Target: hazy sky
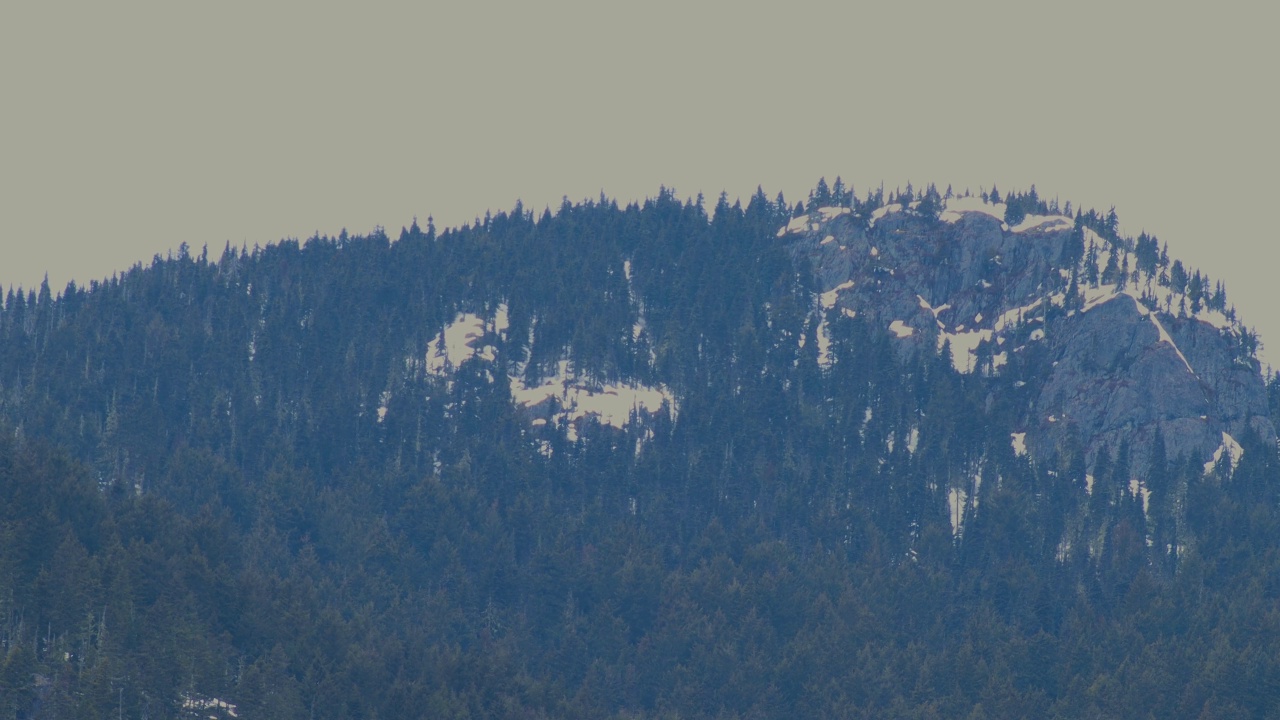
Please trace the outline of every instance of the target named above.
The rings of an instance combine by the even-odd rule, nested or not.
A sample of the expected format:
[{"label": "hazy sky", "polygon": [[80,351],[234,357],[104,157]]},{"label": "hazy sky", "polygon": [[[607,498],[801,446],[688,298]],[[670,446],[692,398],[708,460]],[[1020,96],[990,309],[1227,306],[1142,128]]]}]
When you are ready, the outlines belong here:
[{"label": "hazy sky", "polygon": [[1034,182],[1041,195],[1119,212],[1124,232],[1148,230],[1169,243],[1173,255],[1228,283],[1229,298],[1280,354],[1277,200],[1280,196],[1277,8],[1264,2],[1172,3],[679,2],[365,3],[200,2],[39,3],[15,0],[0,12],[0,285],[36,286],[46,272],[54,289],[112,274],[185,242],[217,256],[224,247],[384,226],[393,236],[416,215],[453,226],[522,200],[531,209],[606,193],[623,201],[653,196],[663,184],[683,195],[747,197],[757,186],[801,200],[820,176],[841,176],[860,192],[879,183],[1024,189]]}]

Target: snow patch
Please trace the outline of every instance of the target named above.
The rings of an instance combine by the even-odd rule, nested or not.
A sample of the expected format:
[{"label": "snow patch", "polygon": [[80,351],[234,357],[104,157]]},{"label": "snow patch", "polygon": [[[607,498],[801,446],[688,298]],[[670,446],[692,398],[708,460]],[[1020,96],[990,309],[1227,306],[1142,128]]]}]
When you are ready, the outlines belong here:
[{"label": "snow patch", "polygon": [[889,327],[889,331],[900,338],[905,338],[914,334],[914,328],[907,325],[901,320],[893,320]]},{"label": "snow patch", "polygon": [[1011,445],[1016,456],[1022,457],[1027,455],[1026,438],[1026,432],[1016,432],[1011,434]]},{"label": "snow patch", "polygon": [[594,418],[601,423],[620,429],[626,427],[635,413],[656,414],[665,406],[669,408],[672,416],[676,415],[678,404],[673,394],[663,386],[651,387],[635,383],[594,383],[578,377],[569,361],[563,360],[558,363],[557,374],[530,387],[519,377],[509,378],[513,402],[529,409],[545,407],[559,426],[564,426],[570,441],[577,439],[578,426],[585,418]]},{"label": "snow patch", "polygon": [[427,371],[434,374],[443,374],[446,370],[460,366],[463,362],[478,354],[484,359],[493,360],[492,347],[478,349],[472,345],[484,336],[485,323],[479,315],[468,313],[458,313],[453,321],[444,327],[440,335],[429,342],[425,359]]},{"label": "snow patch", "polygon": [[967,493],[962,489],[953,487],[949,490],[948,495],[949,517],[953,533],[953,537],[958,537],[962,530]]},{"label": "snow patch", "polygon": [[829,309],[835,306],[838,296],[841,291],[849,289],[854,286],[854,281],[848,280],[834,288],[820,295],[821,306],[825,309]]},{"label": "snow patch", "polygon": [[834,235],[827,235],[820,243],[820,245],[826,245],[834,242],[835,240]]},{"label": "snow patch", "polygon": [[810,222],[808,215],[803,215],[794,218],[785,226],[780,229],[777,233],[777,237],[782,237],[787,234],[798,233],[802,233],[809,229]]},{"label": "snow patch", "polygon": [[834,219],[834,218],[844,214],[851,214],[852,210],[846,207],[829,206],[818,208],[817,212],[823,221]]},{"label": "snow patch", "polygon": [[817,328],[817,341],[818,353],[817,362],[820,367],[829,368],[832,364],[832,360],[830,350],[831,344],[831,340],[828,329],[828,321],[824,315]]},{"label": "snow patch", "polygon": [[872,212],[869,221],[869,227],[874,227],[876,222],[890,214],[903,211],[902,204],[893,203],[881,207]]},{"label": "snow patch", "polygon": [[1232,472],[1234,472],[1243,454],[1243,449],[1237,441],[1228,433],[1222,431],[1222,442],[1215,451],[1210,461],[1204,464],[1204,474],[1211,474],[1222,458],[1224,453],[1227,454]]},{"label": "snow patch", "polygon": [[1085,304],[1081,307],[1081,312],[1088,312],[1094,308],[1120,297],[1128,297],[1133,301],[1137,312],[1151,321],[1158,333],[1159,342],[1168,343],[1174,350],[1189,372],[1196,374],[1187,359],[1158,318],[1157,313],[1153,312],[1144,305],[1139,297],[1130,290],[1119,291],[1116,285],[1104,285],[1097,288],[1090,288],[1085,290]]},{"label": "snow patch", "polygon": [[953,198],[946,200],[944,211],[938,216],[941,221],[949,223],[956,223],[967,213],[979,213],[988,215],[1000,221],[1003,229],[1007,230],[1008,226],[1004,222],[1004,218],[1007,207],[1005,203],[991,204],[983,201],[981,197],[972,196],[963,198]]},{"label": "snow patch", "polygon": [[938,336],[938,349],[946,342],[950,341],[951,363],[958,372],[969,374],[976,368],[977,360],[976,352],[979,345],[984,341],[990,341],[993,331],[985,329],[966,332],[940,332]]},{"label": "snow patch", "polygon": [[1033,230],[1045,232],[1074,229],[1074,220],[1060,215],[1027,215],[1023,220],[1012,228],[1012,232],[1021,233]]},{"label": "snow patch", "polygon": [[1135,478],[1130,479],[1128,488],[1131,496],[1135,498],[1141,497],[1142,501],[1144,516],[1149,516],[1149,504],[1151,492],[1141,480]]}]

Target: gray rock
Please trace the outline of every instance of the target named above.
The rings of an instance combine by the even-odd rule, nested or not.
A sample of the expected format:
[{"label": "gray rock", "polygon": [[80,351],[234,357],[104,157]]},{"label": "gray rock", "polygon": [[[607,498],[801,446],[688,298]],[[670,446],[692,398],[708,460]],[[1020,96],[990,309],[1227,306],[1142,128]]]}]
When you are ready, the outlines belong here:
[{"label": "gray rock", "polygon": [[[1021,422],[1034,460],[1060,464],[1074,448],[1083,448],[1090,467],[1104,449],[1113,453],[1127,440],[1134,476],[1145,476],[1156,431],[1163,435],[1168,458],[1191,457],[1202,463],[1210,460],[1226,432],[1239,439],[1250,431],[1273,443],[1277,434],[1268,417],[1264,385],[1256,360],[1239,358],[1234,337],[1239,328],[1221,329],[1202,321],[1150,310],[1129,294],[1119,294],[1079,312],[1065,301],[1070,273],[1060,262],[1072,228],[1014,233],[988,214],[969,212],[952,224],[906,210],[886,214],[873,224],[850,213],[825,221],[815,212],[818,229],[784,235],[794,253],[810,262],[822,292],[853,283],[839,292],[831,312],[851,311],[888,331],[894,320],[913,330],[896,341],[902,354],[937,351],[939,333],[985,332],[976,354],[980,358],[1032,352],[1044,362],[1017,366],[1039,368],[1022,378],[1032,399]],[[977,363],[978,371],[998,383],[1006,369],[989,362]],[[999,317],[1020,307],[1024,309],[997,327]]]}]

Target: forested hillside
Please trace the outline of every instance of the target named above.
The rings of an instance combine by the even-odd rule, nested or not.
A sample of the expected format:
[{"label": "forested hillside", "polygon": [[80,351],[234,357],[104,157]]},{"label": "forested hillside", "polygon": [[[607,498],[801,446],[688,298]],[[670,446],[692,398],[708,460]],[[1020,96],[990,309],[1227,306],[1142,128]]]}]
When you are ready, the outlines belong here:
[{"label": "forested hillside", "polygon": [[[897,287],[908,257],[880,238],[987,237],[947,215],[941,193],[856,199],[822,183],[804,208],[758,193],[746,205],[678,200],[671,191],[623,208],[606,198],[535,214],[519,206],[461,228],[284,241],[265,248],[182,251],[90,286],[7,294],[0,328],[0,717],[898,717],[1271,717],[1280,711],[1280,465],[1271,428],[1280,420],[1280,382],[1257,379],[1256,339],[1236,322],[1217,333],[1194,326],[1199,307],[1176,314],[1195,270],[1174,290],[1167,256],[1140,275],[1171,332],[1135,309],[1154,346],[1133,367],[1195,367],[1212,433],[1231,428],[1238,446],[1212,458],[1158,429],[1153,438],[1096,421],[1111,446],[1026,427],[1069,344],[1031,341],[1036,330],[1082,324],[1090,287],[1117,286],[1120,262],[1150,259],[1154,238],[1120,238],[1110,217],[1043,206],[1034,193],[1000,197],[1009,229],[1050,210],[1070,219],[1045,243],[1097,234],[1118,267],[1109,279],[1097,248],[1053,255],[1054,285],[1026,287],[1050,300],[1008,322],[1007,366],[991,362],[1000,326],[972,347],[985,364],[958,362],[940,306]],[[1257,380],[1260,420],[1222,410],[1240,372]],[[888,323],[893,292],[930,315]],[[861,241],[873,266],[825,257]],[[1122,358],[1095,372],[1118,383],[1131,366]],[[1197,296],[1227,317],[1224,287]],[[963,259],[993,269],[997,255]]]}]

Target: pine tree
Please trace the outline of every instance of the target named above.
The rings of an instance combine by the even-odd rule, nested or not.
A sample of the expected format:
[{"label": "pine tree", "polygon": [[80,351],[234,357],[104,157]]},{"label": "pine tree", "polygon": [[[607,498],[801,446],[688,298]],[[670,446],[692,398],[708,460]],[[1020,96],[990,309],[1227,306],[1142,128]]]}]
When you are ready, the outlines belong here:
[{"label": "pine tree", "polygon": [[1084,266],[1085,280],[1092,289],[1098,287],[1099,273],[1097,258],[1098,251],[1095,243],[1091,237],[1085,256]]}]

